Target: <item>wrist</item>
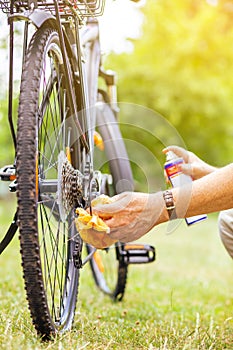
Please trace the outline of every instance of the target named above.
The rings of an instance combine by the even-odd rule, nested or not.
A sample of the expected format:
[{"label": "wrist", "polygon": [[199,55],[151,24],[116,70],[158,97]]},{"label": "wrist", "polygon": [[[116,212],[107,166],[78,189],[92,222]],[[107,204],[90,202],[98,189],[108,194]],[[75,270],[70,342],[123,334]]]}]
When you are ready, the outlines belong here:
[{"label": "wrist", "polygon": [[165,202],[163,196],[163,191],[161,191],[151,194],[150,194],[152,202],[151,203],[151,208],[153,212],[152,218],[153,222],[153,226],[169,221],[169,216],[166,207]]}]

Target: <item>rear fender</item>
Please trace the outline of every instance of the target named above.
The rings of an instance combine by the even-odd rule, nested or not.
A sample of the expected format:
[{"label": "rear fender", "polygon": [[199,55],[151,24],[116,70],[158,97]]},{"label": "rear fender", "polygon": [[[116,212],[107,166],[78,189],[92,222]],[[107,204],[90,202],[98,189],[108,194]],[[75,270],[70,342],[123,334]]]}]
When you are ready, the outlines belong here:
[{"label": "rear fender", "polygon": [[46,21],[50,21],[50,26],[52,22],[52,26],[56,28],[57,27],[55,18],[51,13],[43,11],[38,9],[33,9],[35,10],[28,10],[24,12],[20,13],[15,13],[9,16],[8,18],[8,22],[10,23],[16,21],[27,21],[32,23],[38,28],[40,28]]}]

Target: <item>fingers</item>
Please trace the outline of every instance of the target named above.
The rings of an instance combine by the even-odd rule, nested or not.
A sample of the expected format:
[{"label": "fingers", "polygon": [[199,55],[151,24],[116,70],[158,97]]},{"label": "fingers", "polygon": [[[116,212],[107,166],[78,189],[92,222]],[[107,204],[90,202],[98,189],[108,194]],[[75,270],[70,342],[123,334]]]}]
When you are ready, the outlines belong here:
[{"label": "fingers", "polygon": [[[114,227],[111,227],[110,229],[110,233],[106,234],[113,240],[123,242],[127,242],[135,240],[134,231],[133,233],[128,230],[123,226],[116,225],[116,223],[114,223]],[[111,225],[110,223],[109,226]]]},{"label": "fingers", "polygon": [[97,204],[92,208],[94,213],[104,220],[105,224],[110,228],[110,233],[107,235],[112,239],[123,241],[133,240],[138,237],[140,237],[143,233],[148,231],[148,227],[151,227],[151,220],[149,226],[147,222],[150,218],[148,220],[148,211],[151,206],[152,197],[145,193],[125,192],[118,195],[113,198],[112,202],[105,204]]},{"label": "fingers", "polygon": [[189,158],[189,152],[183,148],[178,146],[172,145],[170,146],[169,146],[163,149],[162,152],[166,154],[167,152],[171,151],[173,152],[178,156],[183,158],[185,162],[188,162]]},{"label": "fingers", "polygon": [[112,198],[112,202],[108,204],[99,204],[94,207],[93,208],[93,212],[97,214],[101,217],[105,219],[107,219],[127,207],[131,201],[135,193],[131,192],[125,192],[120,194],[113,197]]},{"label": "fingers", "polygon": [[181,164],[180,167],[181,171],[185,174],[191,176],[193,180],[199,179],[200,178],[208,174],[209,173],[208,169],[209,169],[207,165],[203,166],[204,163],[196,162],[191,163],[193,164]]},{"label": "fingers", "polygon": [[180,169],[185,175],[189,175],[189,176],[193,177],[194,170],[192,164],[188,163],[184,163],[179,165]]}]

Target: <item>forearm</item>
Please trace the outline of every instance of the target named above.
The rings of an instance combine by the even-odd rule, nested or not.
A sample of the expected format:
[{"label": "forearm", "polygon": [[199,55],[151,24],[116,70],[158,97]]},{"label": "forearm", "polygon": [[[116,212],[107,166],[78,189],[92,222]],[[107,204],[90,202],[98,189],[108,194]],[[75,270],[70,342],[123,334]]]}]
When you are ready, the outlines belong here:
[{"label": "forearm", "polygon": [[[172,191],[176,208],[176,213],[178,218],[183,218],[205,213],[210,213],[232,208],[233,208],[233,163],[232,163],[209,174],[193,182],[190,185],[186,185],[178,188],[173,188]],[[157,223],[163,222],[169,220],[165,205],[163,205],[159,219]],[[163,195],[160,192],[160,197]],[[162,201],[161,197],[160,202]]]},{"label": "forearm", "polygon": [[[133,241],[150,231],[152,227],[169,220],[169,216],[165,204],[162,191],[150,194],[131,192],[125,192],[114,197],[112,202],[95,208],[95,213],[99,215],[105,222],[110,229],[110,238],[114,240],[119,240],[125,242]],[[176,212],[178,218],[184,218],[200,214],[213,212],[233,208],[233,164],[230,164],[184,186],[171,189],[173,195]]]}]

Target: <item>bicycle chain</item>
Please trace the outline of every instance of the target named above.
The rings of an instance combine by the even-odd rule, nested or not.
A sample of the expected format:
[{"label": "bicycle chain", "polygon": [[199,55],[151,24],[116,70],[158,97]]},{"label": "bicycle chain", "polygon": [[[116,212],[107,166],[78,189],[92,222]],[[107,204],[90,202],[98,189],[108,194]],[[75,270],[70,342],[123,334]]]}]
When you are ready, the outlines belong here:
[{"label": "bicycle chain", "polygon": [[73,261],[75,268],[80,269],[81,269],[83,265],[82,260],[82,241],[80,236],[78,236],[75,242],[75,245],[73,253]]}]

